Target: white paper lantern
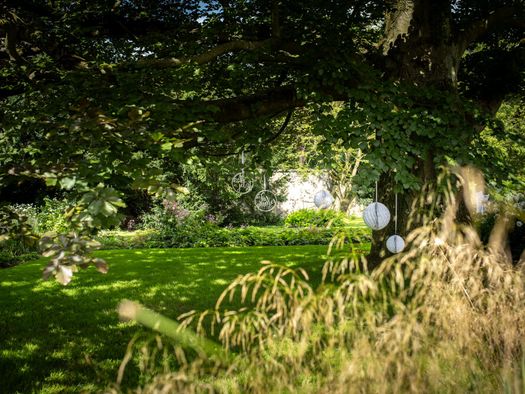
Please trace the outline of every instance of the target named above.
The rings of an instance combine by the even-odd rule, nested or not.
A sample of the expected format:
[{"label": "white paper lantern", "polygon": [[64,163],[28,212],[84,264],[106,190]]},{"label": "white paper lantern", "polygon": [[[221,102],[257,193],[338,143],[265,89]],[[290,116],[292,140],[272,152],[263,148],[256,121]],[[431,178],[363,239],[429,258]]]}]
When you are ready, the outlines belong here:
[{"label": "white paper lantern", "polygon": [[385,228],[388,224],[390,220],[391,215],[387,207],[383,204],[378,202],[374,202],[366,207],[363,213],[363,218],[367,226],[374,230],[379,230]]},{"label": "white paper lantern", "polygon": [[332,196],[329,192],[325,190],[320,190],[322,191],[317,192],[314,197],[314,203],[318,208],[325,209],[329,207],[333,204],[334,200]]},{"label": "white paper lantern", "polygon": [[390,252],[394,254],[399,253],[404,249],[405,245],[405,243],[402,237],[398,235],[392,235],[387,239],[386,244],[387,248]]}]

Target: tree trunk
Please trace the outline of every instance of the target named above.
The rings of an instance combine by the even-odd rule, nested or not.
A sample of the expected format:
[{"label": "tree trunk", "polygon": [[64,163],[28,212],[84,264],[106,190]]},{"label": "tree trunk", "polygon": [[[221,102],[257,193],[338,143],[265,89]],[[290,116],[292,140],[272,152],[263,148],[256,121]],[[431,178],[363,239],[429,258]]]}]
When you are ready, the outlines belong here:
[{"label": "tree trunk", "polygon": [[[404,239],[414,229],[424,224],[421,218],[425,216],[425,212],[421,211],[426,208],[417,203],[419,202],[421,190],[415,191],[396,191],[396,185],[393,174],[389,173],[385,173],[380,176],[378,183],[378,201],[387,206],[391,214],[391,219],[388,225],[384,229],[377,231],[373,231],[371,249],[367,257],[369,269],[373,269],[380,265],[383,259],[392,255],[386,248],[386,240],[391,236],[396,234],[401,236]],[[436,177],[435,167],[431,165],[433,157],[429,150],[424,160],[420,159],[414,170],[421,181],[422,185],[435,185]],[[397,219],[396,216],[396,193],[397,195]]]},{"label": "tree trunk", "polygon": [[[416,85],[422,88],[431,87],[455,92],[457,84],[457,74],[461,53],[452,36],[450,8],[447,0],[395,0],[391,11],[386,17],[385,32],[382,44],[383,52],[387,59],[388,76],[390,79]],[[393,174],[383,173],[378,181],[379,201],[385,204],[390,210],[392,219],[385,229],[373,232],[371,251],[367,258],[370,270],[376,268],[386,256],[391,255],[386,248],[386,241],[389,236],[395,234],[395,186]],[[419,195],[419,191],[404,191],[398,193],[398,205],[397,234],[405,238],[408,233],[420,225],[411,209]],[[427,151],[422,157],[415,157],[416,165],[412,172],[420,179],[421,185],[436,183],[436,169],[432,152],[433,147],[430,142]]]}]

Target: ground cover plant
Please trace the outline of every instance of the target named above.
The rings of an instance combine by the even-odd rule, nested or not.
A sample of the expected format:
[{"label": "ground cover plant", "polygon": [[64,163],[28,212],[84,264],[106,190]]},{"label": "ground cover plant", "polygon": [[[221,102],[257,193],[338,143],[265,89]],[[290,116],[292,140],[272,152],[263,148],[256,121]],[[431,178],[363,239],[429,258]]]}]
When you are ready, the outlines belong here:
[{"label": "ground cover plant", "polygon": [[174,227],[168,231],[164,230],[140,230],[132,232],[120,231],[102,231],[96,236],[96,240],[100,242],[103,249],[158,248],[216,247],[269,246],[306,245],[327,245],[336,235],[344,235],[347,242],[369,242],[371,238],[370,230],[364,227],[363,221],[359,219],[354,221],[353,227],[338,227],[330,228],[318,227],[288,228],[276,226],[260,227],[250,226],[238,228],[223,228],[209,224],[202,226],[192,226],[186,225]]},{"label": "ground cover plant", "polygon": [[[40,391],[47,393],[90,391],[102,390],[109,382],[114,381],[128,343],[137,331],[142,331],[135,325],[120,322],[115,309],[122,298],[137,300],[174,319],[183,312],[211,308],[221,292],[236,276],[257,270],[263,258],[291,266],[300,266],[310,272],[314,281],[319,282],[326,246],[303,246],[295,247],[216,248],[210,249],[119,250],[97,252],[111,264],[109,274],[101,275],[93,269],[78,274],[66,288],[54,281],[42,282],[41,277],[44,263],[42,259],[0,271],[0,361],[1,391],[10,393]],[[126,373],[124,384],[133,386],[139,383],[137,369],[132,365]]]},{"label": "ground cover plant", "polygon": [[324,227],[328,226],[339,227],[350,224],[350,218],[342,212],[329,209],[321,209],[306,208],[289,213],[285,220],[285,225],[291,227],[310,227],[308,226]]}]

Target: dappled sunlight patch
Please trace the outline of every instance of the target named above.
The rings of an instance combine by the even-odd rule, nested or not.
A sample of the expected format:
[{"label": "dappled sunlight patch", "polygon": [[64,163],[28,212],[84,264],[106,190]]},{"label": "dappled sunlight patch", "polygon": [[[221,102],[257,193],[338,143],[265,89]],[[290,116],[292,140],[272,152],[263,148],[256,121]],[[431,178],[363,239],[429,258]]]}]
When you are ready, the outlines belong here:
[{"label": "dappled sunlight patch", "polygon": [[[204,249],[120,250],[95,252],[108,261],[110,269],[107,275],[101,276],[92,269],[79,273],[66,288],[54,281],[45,282],[40,279],[45,260],[30,265],[25,264],[0,272],[0,280],[7,285],[0,287],[0,310],[8,317],[9,323],[0,338],[0,365],[5,365],[2,384],[8,387],[20,388],[20,392],[69,392],[67,388],[79,391],[97,392],[101,390],[99,372],[105,381],[114,379],[128,342],[138,330],[137,322],[119,322],[115,307],[124,298],[137,300],[174,319],[181,314],[193,309],[202,310],[213,306],[222,289],[238,275],[258,270],[262,256],[289,264],[305,266],[308,271],[322,265],[321,255],[326,253],[326,246],[295,246],[291,247],[223,248]],[[45,379],[54,371],[59,371],[67,364],[71,374],[67,382]],[[84,359],[87,355],[94,365],[87,365]],[[32,344],[24,351],[23,344]],[[38,350],[33,350],[32,345],[38,346]],[[88,390],[94,384],[97,389]]]},{"label": "dappled sunlight patch", "polygon": [[119,280],[121,281],[110,281],[105,284],[93,285],[86,288],[87,291],[92,292],[103,291],[101,292],[109,291],[113,291],[131,288],[137,288],[143,285],[136,278],[135,280],[125,281]]},{"label": "dappled sunlight patch", "polygon": [[221,286],[225,286],[229,284],[229,282],[227,280],[223,279],[216,279],[211,282],[211,283],[215,285]]},{"label": "dappled sunlight patch", "polygon": [[32,285],[34,283],[32,283],[28,281],[3,281],[1,282],[0,283],[0,288],[3,287],[20,287]]},{"label": "dappled sunlight patch", "polygon": [[66,383],[68,379],[70,377],[67,371],[61,370],[57,370],[59,371],[54,371],[46,378],[46,382],[61,383]]},{"label": "dappled sunlight patch", "polygon": [[48,356],[48,357],[61,360],[63,359],[67,359],[70,355],[65,349],[58,349],[54,351]]},{"label": "dappled sunlight patch", "polygon": [[18,348],[4,349],[0,350],[0,358],[15,358],[22,359],[27,358],[38,351],[39,351],[40,347],[38,344],[29,342],[22,344],[17,344],[13,343],[10,345],[18,345]]},{"label": "dappled sunlight patch", "polygon": [[[138,326],[138,325],[136,322],[132,321],[120,321],[115,324],[109,327],[116,329],[123,329],[131,327]],[[113,313],[116,317],[116,313],[114,310]]]},{"label": "dappled sunlight patch", "polygon": [[39,280],[37,285],[32,288],[32,292],[45,292],[56,289],[60,289],[56,282],[50,281],[45,281]]},{"label": "dappled sunlight patch", "polygon": [[49,330],[49,334],[59,337],[58,336],[65,334],[66,334],[66,330],[62,327],[56,324],[56,323],[52,323],[48,325]]},{"label": "dappled sunlight patch", "polygon": [[74,297],[80,294],[81,292],[78,288],[68,287],[70,288],[65,288],[61,289],[60,293],[67,296],[72,297]]},{"label": "dappled sunlight patch", "polygon": [[58,394],[66,392],[71,387],[65,384],[59,384],[53,383],[51,384],[45,384],[43,391],[42,389],[42,394]]}]

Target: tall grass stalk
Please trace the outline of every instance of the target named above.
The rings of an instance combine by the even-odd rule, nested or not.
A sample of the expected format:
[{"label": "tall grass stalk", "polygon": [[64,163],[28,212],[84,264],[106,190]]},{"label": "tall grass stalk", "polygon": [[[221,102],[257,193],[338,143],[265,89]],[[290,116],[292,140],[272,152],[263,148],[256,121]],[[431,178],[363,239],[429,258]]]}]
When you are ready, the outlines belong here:
[{"label": "tall grass stalk", "polygon": [[[229,285],[218,300],[214,309],[200,313],[194,312],[181,316],[181,327],[195,326],[202,336],[211,330],[217,336],[224,347],[236,355],[226,363],[199,357],[184,357],[175,371],[159,374],[136,391],[142,393],[178,392],[273,393],[393,393],[524,392],[525,284],[523,266],[512,266],[502,244],[505,234],[493,234],[495,241],[484,246],[473,227],[458,222],[459,199],[448,178],[442,178],[444,187],[439,192],[427,189],[414,209],[414,220],[424,224],[407,237],[408,247],[404,253],[390,257],[376,270],[369,272],[361,255],[354,252],[343,258],[330,258],[324,266],[324,283],[315,289],[309,284],[307,273],[265,262],[259,272],[241,276]],[[177,352],[191,352],[191,347],[181,343]],[[232,308],[232,301],[243,300],[243,308]],[[345,244],[335,239],[331,246],[333,250]],[[503,231],[504,225],[496,225],[494,231]]]}]

